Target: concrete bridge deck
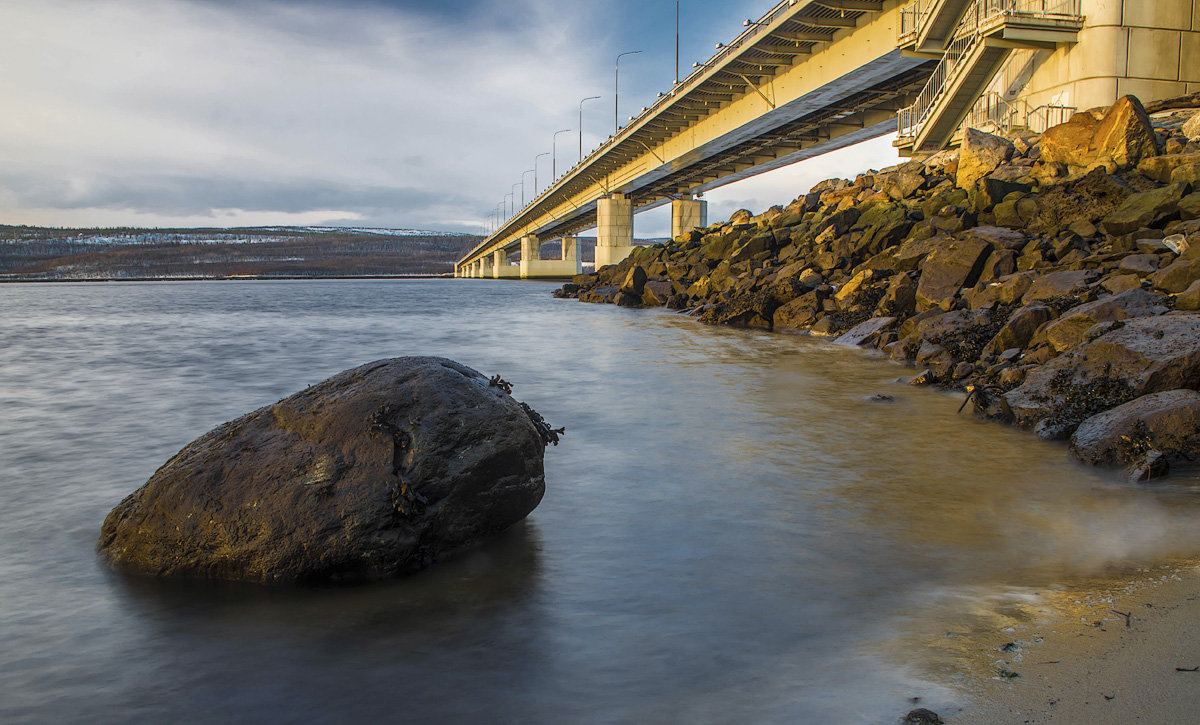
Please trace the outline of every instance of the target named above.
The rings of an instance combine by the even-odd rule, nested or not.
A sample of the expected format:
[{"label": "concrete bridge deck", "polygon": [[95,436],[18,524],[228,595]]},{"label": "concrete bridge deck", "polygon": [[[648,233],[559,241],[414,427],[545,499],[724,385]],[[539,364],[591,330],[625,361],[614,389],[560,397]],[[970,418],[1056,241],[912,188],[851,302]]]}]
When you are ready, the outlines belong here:
[{"label": "concrete bridge deck", "polygon": [[[462,259],[455,270],[462,276],[559,276],[578,266],[578,260],[542,260],[523,254],[537,249],[540,241],[567,238],[564,248],[578,249],[571,236],[584,229],[598,227],[597,265],[617,261],[627,255],[633,240],[632,213],[668,203],[675,204],[673,235],[704,222],[704,203],[691,195],[894,131],[897,113],[924,85],[936,61],[903,56],[896,46],[896,28],[904,0],[784,0],[558,180]],[[520,273],[506,260],[518,247],[523,250]]]}]

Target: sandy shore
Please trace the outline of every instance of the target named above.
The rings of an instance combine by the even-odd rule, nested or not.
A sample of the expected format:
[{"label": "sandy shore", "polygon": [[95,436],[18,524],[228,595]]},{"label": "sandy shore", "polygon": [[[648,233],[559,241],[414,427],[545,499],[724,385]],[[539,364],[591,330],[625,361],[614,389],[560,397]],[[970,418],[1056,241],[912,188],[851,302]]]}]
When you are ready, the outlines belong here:
[{"label": "sandy shore", "polygon": [[965,708],[940,713],[947,723],[1193,723],[1200,722],[1200,668],[1200,642],[1200,566],[1176,564],[1138,573],[1132,580],[1099,582],[1060,591],[1047,602],[1052,618],[971,637],[975,672],[964,683],[976,696]]}]

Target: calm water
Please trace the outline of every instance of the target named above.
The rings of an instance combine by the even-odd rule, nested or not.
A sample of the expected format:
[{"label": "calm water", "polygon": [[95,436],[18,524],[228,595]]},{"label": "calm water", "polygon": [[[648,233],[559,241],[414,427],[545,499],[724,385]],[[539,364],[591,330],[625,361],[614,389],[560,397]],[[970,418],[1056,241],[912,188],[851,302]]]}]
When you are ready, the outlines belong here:
[{"label": "calm water", "polygon": [[[1150,492],[1071,463],[1064,447],[954,415],[959,399],[895,383],[907,371],[861,353],[801,338],[705,327],[686,317],[553,300],[550,284],[462,281],[0,285],[0,722],[350,722],[372,717],[405,722],[894,722],[915,695],[938,707],[959,694],[921,679],[913,664],[922,654],[882,646],[905,627],[954,624],[955,611],[937,607],[935,594],[1043,586],[1108,567],[1200,552],[1193,477]],[[516,383],[515,395],[567,430],[563,444],[547,451],[547,496],[527,521],[488,546],[405,581],[357,588],[304,590],[132,579],[98,564],[93,549],[104,514],[179,448],[215,425],[370,359],[411,354],[441,354]],[[880,391],[896,397],[890,404],[867,400]]]}]

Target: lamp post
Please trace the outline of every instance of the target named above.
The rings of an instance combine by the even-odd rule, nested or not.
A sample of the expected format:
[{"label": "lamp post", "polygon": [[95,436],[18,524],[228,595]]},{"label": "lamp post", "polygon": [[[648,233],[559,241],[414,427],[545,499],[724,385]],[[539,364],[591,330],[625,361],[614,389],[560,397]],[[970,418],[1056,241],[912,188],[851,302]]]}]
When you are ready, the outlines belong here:
[{"label": "lamp post", "polygon": [[525,184],[525,179],[526,175],[532,173],[536,174],[536,170],[534,169],[523,171],[521,178],[521,198],[522,210],[526,206],[524,194]]},{"label": "lamp post", "polygon": [[571,131],[571,129],[566,129],[564,130],[557,131],[553,134],[552,143],[552,182],[558,178],[556,168],[556,144],[557,136],[563,133],[567,133]]},{"label": "lamp post", "polygon": [[614,90],[614,137],[619,130],[619,62],[621,57],[629,55],[638,54],[643,51],[636,51],[624,52],[617,55],[616,60]]},{"label": "lamp post", "polygon": [[582,154],[582,113],[583,105],[586,101],[600,99],[600,95],[581,99],[579,106],[579,159],[581,162],[583,157]]},{"label": "lamp post", "polygon": [[511,197],[510,208],[511,211],[509,216],[510,220],[515,215],[516,211],[516,191],[515,191],[517,184],[512,185],[512,190],[507,196]]},{"label": "lamp post", "polygon": [[680,8],[680,1],[676,0],[675,15],[675,77],[674,82],[676,86],[679,84],[679,62],[680,34],[679,30]]},{"label": "lamp post", "polygon": [[537,174],[538,160],[542,157],[548,155],[552,155],[550,151],[535,155],[534,174],[534,193],[530,200],[537,198],[539,191],[539,187]]}]

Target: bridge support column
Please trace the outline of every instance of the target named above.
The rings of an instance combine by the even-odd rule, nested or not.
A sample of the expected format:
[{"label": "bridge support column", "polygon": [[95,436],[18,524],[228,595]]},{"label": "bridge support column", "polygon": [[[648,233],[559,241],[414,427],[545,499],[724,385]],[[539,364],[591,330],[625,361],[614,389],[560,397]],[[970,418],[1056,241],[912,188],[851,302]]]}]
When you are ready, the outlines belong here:
[{"label": "bridge support column", "polygon": [[707,226],[707,201],[695,199],[689,194],[685,194],[679,199],[673,200],[671,204],[671,237],[674,239],[695,229]]},{"label": "bridge support column", "polygon": [[[562,238],[562,253],[560,259],[541,259],[535,256],[531,248],[527,263],[524,243],[522,250],[521,278],[564,278],[571,277],[581,272],[582,262],[579,252],[577,238],[573,235],[569,235]],[[540,242],[536,241],[531,243],[536,250],[540,247]]]},{"label": "bridge support column", "polygon": [[515,278],[519,276],[519,269],[508,263],[508,251],[503,249],[494,251],[491,266],[492,277],[497,279],[506,278]]},{"label": "bridge support column", "polygon": [[582,256],[577,236],[572,234],[563,236],[561,241],[562,249],[561,259],[565,267],[569,267],[575,271],[571,274],[582,274]]},{"label": "bridge support column", "polygon": [[529,277],[531,272],[537,269],[537,264],[540,260],[540,239],[535,235],[526,235],[521,238],[520,249],[520,277],[524,279]]},{"label": "bridge support column", "polygon": [[633,251],[633,202],[623,194],[615,193],[597,200],[597,226],[598,230],[595,265],[597,269],[606,265],[619,263]]}]

